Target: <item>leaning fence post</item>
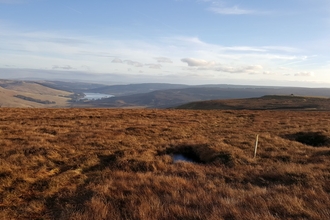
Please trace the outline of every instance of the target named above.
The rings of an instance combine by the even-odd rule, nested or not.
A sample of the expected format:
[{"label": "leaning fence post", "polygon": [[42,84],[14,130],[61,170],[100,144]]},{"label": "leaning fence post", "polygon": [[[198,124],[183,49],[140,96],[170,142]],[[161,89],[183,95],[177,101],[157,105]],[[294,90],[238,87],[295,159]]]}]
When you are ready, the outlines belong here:
[{"label": "leaning fence post", "polygon": [[256,137],[255,146],[254,153],[254,157],[252,158],[256,158],[257,150],[258,146],[258,142],[259,134],[257,134]]}]

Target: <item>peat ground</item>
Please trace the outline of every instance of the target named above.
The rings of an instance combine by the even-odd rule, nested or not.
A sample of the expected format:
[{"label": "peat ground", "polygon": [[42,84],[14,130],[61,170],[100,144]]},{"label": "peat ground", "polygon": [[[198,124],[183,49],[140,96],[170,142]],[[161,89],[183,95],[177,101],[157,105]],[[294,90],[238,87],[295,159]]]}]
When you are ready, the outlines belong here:
[{"label": "peat ground", "polygon": [[[330,112],[279,111],[159,110],[61,109],[28,109],[0,108],[0,219],[178,219],[328,219],[330,215],[330,140]],[[173,162],[172,154],[182,154],[196,162]],[[253,160],[254,143],[256,134],[260,134],[257,158]]]}]

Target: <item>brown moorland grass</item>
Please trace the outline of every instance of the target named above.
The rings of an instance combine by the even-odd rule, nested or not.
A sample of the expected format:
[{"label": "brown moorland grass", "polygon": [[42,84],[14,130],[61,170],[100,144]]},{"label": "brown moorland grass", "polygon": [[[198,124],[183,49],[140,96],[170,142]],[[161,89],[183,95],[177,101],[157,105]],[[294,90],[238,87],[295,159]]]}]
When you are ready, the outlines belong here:
[{"label": "brown moorland grass", "polygon": [[[0,219],[323,219],[329,219],[330,213],[330,145],[329,112],[254,111],[214,111],[170,110],[121,110],[99,109],[26,109],[0,108]],[[171,154],[181,153],[196,160],[196,163],[182,162],[173,163]],[[257,158],[252,160],[256,133],[260,135]]]},{"label": "brown moorland grass", "polygon": [[175,108],[179,109],[183,109],[206,110],[212,109],[223,110],[307,110],[330,111],[330,98],[328,97],[297,96],[295,95],[268,95],[256,98],[238,99],[216,100],[200,101],[184,104]]}]

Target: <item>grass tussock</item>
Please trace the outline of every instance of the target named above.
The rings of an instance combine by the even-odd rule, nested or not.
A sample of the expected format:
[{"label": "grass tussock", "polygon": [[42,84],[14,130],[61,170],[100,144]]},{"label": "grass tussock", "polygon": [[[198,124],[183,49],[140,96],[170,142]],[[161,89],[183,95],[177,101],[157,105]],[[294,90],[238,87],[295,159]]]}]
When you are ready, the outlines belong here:
[{"label": "grass tussock", "polygon": [[[0,118],[0,219],[254,219],[327,219],[330,215],[330,180],[329,143],[330,131],[328,127],[330,117],[327,112],[251,111],[194,111],[172,110],[117,110],[95,109],[11,109],[1,108]],[[194,163],[182,162],[173,163],[173,154],[181,154],[194,160]],[[253,159],[255,134],[259,134],[259,145],[257,158]]]}]

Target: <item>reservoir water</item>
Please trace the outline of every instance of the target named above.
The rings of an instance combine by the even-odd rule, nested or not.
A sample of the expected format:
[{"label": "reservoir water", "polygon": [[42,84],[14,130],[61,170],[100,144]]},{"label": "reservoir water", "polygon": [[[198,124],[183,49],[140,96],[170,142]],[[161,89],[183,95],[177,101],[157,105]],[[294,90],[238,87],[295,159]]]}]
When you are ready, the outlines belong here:
[{"label": "reservoir water", "polygon": [[84,93],[85,95],[85,97],[81,99],[96,100],[106,98],[114,97],[113,95],[98,93]]}]

